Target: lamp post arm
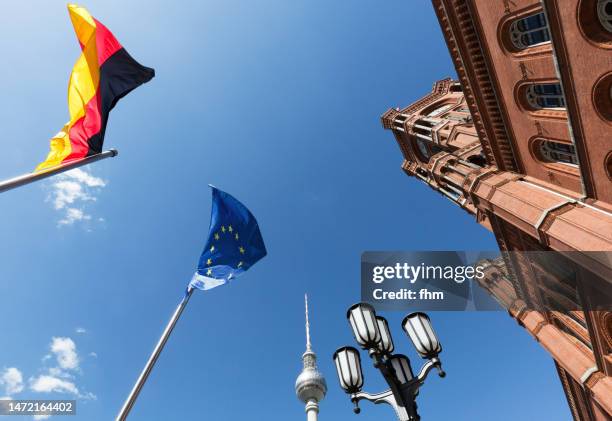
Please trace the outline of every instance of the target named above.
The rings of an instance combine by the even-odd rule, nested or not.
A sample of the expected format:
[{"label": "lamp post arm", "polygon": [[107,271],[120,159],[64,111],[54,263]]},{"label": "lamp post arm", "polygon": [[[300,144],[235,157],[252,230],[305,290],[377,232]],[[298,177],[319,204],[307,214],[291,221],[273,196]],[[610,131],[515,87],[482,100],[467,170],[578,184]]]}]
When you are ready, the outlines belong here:
[{"label": "lamp post arm", "polygon": [[366,392],[359,392],[351,394],[351,399],[358,407],[358,402],[362,400],[366,400],[372,402],[376,404],[386,403],[393,407],[394,410],[399,421],[409,421],[414,420],[409,415],[404,407],[397,404],[393,391],[390,389],[380,393],[375,394],[371,394]]},{"label": "lamp post arm", "polygon": [[423,384],[430,371],[434,368],[437,368],[440,377],[445,377],[446,373],[442,369],[441,362],[436,356],[429,361],[423,365],[417,377],[419,384]]},{"label": "lamp post arm", "polygon": [[351,400],[358,402],[362,400],[366,400],[374,403],[375,404],[386,403],[391,404],[395,404],[395,400],[393,396],[393,392],[389,389],[383,392],[373,394],[366,392],[359,392],[351,394]]}]

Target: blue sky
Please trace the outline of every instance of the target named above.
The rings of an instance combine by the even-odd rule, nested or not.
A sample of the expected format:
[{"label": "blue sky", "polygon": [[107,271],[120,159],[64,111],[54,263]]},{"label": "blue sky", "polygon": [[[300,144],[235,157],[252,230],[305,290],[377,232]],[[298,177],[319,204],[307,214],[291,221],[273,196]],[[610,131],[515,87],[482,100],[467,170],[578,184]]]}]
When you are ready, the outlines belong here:
[{"label": "blue sky", "polygon": [[[292,389],[304,348],[303,293],[310,294],[313,342],[330,388],[322,405],[320,419],[354,420],[349,401],[338,386],[330,356],[337,347],[353,343],[344,310],[359,299],[359,257],[363,250],[494,250],[494,237],[451,203],[400,171],[401,155],[390,133],[383,131],[378,118],[388,107],[406,105],[429,91],[434,81],[455,74],[430,2],[312,1],[222,1],[148,2],[91,1],[84,5],[115,34],[137,60],[156,69],[157,77],[122,100],[111,115],[104,145],[119,149],[119,157],[100,162],[69,178],[52,179],[0,195],[0,256],[0,317],[4,328],[0,346],[0,371],[16,367],[23,379],[6,375],[0,393],[18,398],[79,398],[77,420],[109,420],[116,415],[194,270],[210,220],[210,182],[234,195],[248,205],[259,221],[270,254],[233,285],[194,295],[133,411],[130,420],[283,420],[305,417]],[[430,314],[444,347],[445,379],[430,378],[417,400],[424,420],[466,420],[571,419],[552,361],[533,339],[504,312],[470,313],[447,312]],[[0,20],[0,45],[4,65],[0,67],[1,179],[30,171],[47,154],[48,140],[67,121],[66,90],[69,72],[79,52],[63,1],[4,4]],[[399,349],[421,364],[398,325],[403,314],[387,313]],[[359,420],[392,419],[391,409],[364,403]],[[378,374],[365,365],[366,390],[377,391],[384,387]]]}]

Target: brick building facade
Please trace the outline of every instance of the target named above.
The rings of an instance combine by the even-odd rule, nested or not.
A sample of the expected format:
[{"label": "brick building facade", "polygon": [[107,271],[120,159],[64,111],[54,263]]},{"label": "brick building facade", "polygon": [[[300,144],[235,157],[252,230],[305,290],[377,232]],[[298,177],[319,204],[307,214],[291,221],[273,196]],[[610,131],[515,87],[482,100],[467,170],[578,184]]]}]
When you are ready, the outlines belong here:
[{"label": "brick building facade", "polygon": [[[402,168],[407,175],[416,177],[458,205],[495,234],[501,251],[564,251],[580,269],[562,288],[543,288],[544,281],[561,284],[540,261],[518,255],[513,262],[491,262],[491,276],[483,284],[553,357],[575,420],[612,420],[612,313],[594,304],[593,298],[609,290],[612,249],[612,23],[612,0],[431,0],[460,80],[438,80],[430,93],[407,107],[390,109],[381,116],[384,128],[392,131],[403,155]],[[558,293],[567,301],[567,311],[536,309],[532,301],[558,302]],[[504,283],[504,270],[523,282]],[[604,302],[612,303],[611,295]]]}]

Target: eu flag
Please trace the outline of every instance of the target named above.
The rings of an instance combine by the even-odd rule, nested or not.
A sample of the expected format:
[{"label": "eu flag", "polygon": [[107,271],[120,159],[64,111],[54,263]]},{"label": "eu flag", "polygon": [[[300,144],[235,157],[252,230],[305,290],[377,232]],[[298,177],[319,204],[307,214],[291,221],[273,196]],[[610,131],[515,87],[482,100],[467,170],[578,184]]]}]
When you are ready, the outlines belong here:
[{"label": "eu flag", "polygon": [[212,186],[212,202],[211,219],[208,238],[200,258],[197,270],[191,281],[190,286],[198,289],[207,290],[224,284],[240,275],[248,269],[267,254],[257,221],[245,205],[229,194]]}]

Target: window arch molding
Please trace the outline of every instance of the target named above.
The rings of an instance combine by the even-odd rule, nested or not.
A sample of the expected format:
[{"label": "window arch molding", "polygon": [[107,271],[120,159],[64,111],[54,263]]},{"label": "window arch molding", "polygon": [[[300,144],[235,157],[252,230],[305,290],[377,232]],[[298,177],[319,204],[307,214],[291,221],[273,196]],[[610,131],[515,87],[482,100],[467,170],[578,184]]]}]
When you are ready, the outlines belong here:
[{"label": "window arch molding", "polygon": [[612,49],[612,0],[580,0],[578,7],[578,26],[585,39],[599,48]]},{"label": "window arch molding", "polygon": [[530,108],[535,110],[542,109],[551,109],[558,110],[566,108],[566,104],[561,85],[560,83],[557,82],[553,83],[534,83],[528,84],[525,88],[525,98]]},{"label": "window arch molding", "polygon": [[604,159],[604,167],[607,175],[610,180],[612,180],[612,152],[609,152],[605,158]]},{"label": "window arch molding", "polygon": [[549,42],[550,42],[550,32],[548,28],[548,23],[544,12],[540,11],[514,20],[509,24],[510,39],[514,47],[518,50],[522,50]]},{"label": "window arch molding", "polygon": [[612,71],[600,77],[595,83],[592,95],[592,101],[597,114],[605,121],[612,124]]},{"label": "window arch molding", "polygon": [[541,140],[538,144],[539,151],[538,151],[544,162],[558,163],[576,166],[578,165],[578,160],[575,148],[571,143],[561,142],[553,140]]},{"label": "window arch molding", "polygon": [[578,158],[574,145],[569,142],[558,139],[546,138],[537,136],[529,140],[529,149],[532,156],[535,160],[550,170],[571,175],[575,177],[580,177]]},{"label": "window arch molding", "polygon": [[563,95],[561,86],[559,80],[528,80],[526,81],[521,81],[515,86],[514,93],[514,97],[516,102],[520,108],[537,116],[543,118],[565,118],[567,114],[565,99]]},{"label": "window arch molding", "polygon": [[540,5],[536,5],[511,14],[499,24],[497,32],[498,42],[509,52],[518,55],[528,55],[542,52],[544,50],[550,49],[550,33],[546,16]]}]

